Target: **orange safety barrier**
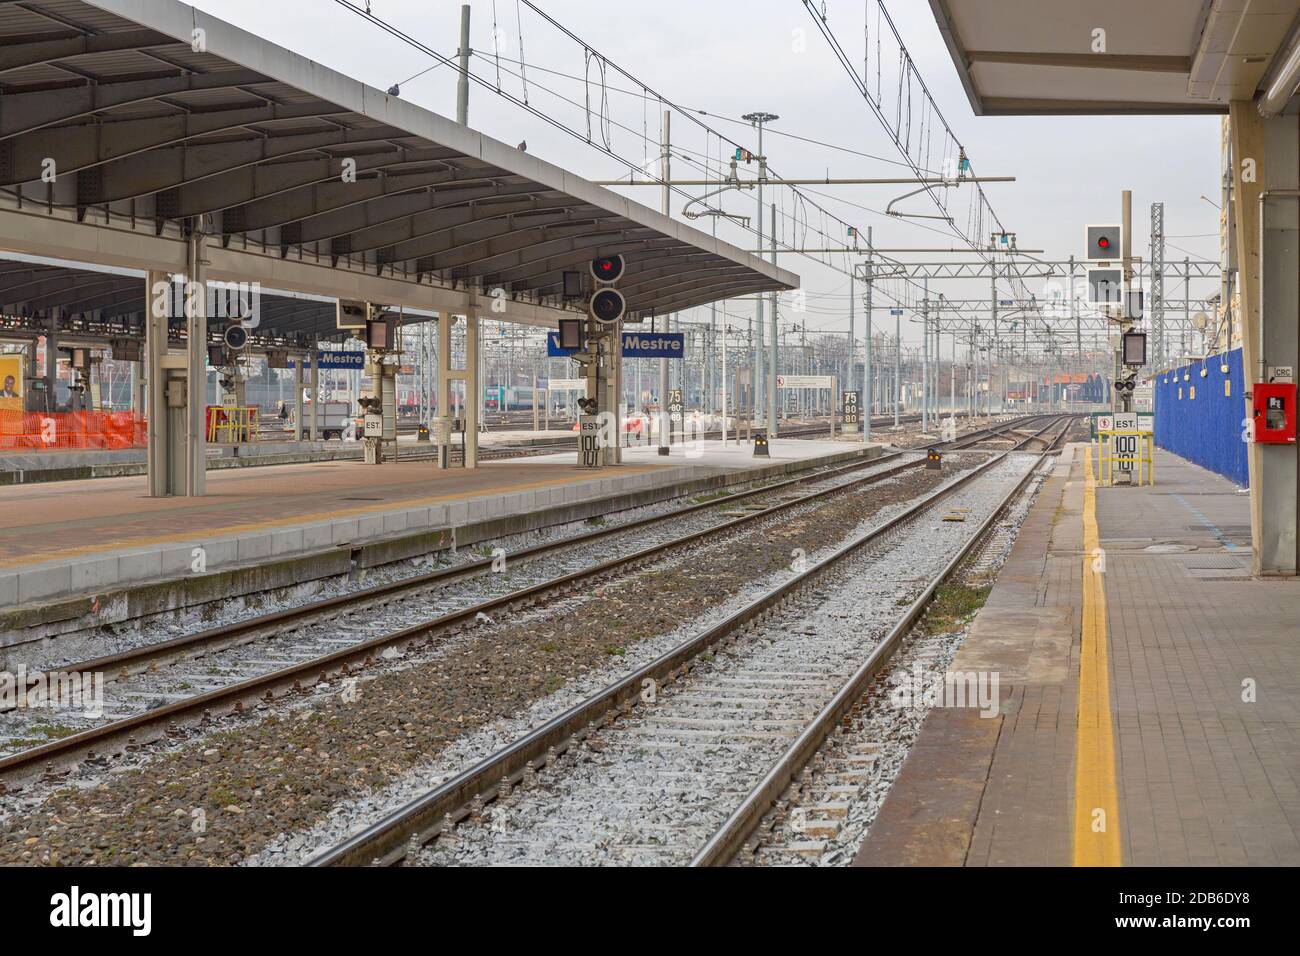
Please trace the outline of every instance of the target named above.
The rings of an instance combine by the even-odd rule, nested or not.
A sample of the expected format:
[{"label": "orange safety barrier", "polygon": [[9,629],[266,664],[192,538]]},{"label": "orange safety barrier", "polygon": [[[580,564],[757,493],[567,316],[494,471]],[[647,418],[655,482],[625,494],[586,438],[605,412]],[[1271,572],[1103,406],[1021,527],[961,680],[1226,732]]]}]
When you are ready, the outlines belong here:
[{"label": "orange safety barrier", "polygon": [[46,413],[0,409],[0,449],[36,451],[101,449],[116,450],[146,446],[146,421],[132,412],[103,412],[93,411]]}]

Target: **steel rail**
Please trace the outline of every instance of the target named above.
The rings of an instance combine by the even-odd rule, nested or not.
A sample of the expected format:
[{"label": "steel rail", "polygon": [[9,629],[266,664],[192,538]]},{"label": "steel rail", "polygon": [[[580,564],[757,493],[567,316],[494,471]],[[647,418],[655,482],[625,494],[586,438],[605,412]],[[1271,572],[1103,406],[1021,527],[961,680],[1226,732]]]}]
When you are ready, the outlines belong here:
[{"label": "steel rail", "polygon": [[[43,762],[68,761],[73,755],[97,746],[140,743],[134,736],[200,714],[209,717],[209,709],[223,706],[242,713],[245,700],[274,701],[277,691],[306,692],[333,673],[348,676],[352,664],[371,664],[377,651],[404,644],[410,649],[431,642],[435,633],[461,630],[474,625],[477,615],[529,605],[548,596],[568,593],[580,583],[604,581],[709,536],[728,533],[748,523],[759,521],[827,496],[891,478],[925,463],[920,457],[845,483],[782,502],[750,514],[529,586],[320,656],[180,700],[0,758],[0,776],[22,776]],[[73,666],[82,668],[128,657],[137,663],[166,659],[158,653],[192,648],[201,641],[210,644],[256,624],[262,630],[268,624],[283,625],[304,617],[320,617],[323,609],[336,610],[346,606],[355,595],[346,595],[302,608],[295,608],[156,645],[152,645]],[[440,575],[439,584],[472,566],[467,565],[361,592],[371,601],[382,592],[409,590]],[[824,472],[743,493],[745,497],[760,493],[768,494],[793,484],[822,480],[837,473],[878,463],[883,459],[863,459],[829,473]],[[535,547],[553,550],[637,526],[633,523]],[[690,510],[725,505],[740,499],[740,495],[690,506]],[[491,564],[491,559],[470,563],[480,569]],[[688,508],[665,517],[680,517]]]},{"label": "steel rail", "polygon": [[[1036,464],[1008,493],[967,542],[935,576],[869,656],[818,714],[693,858],[691,866],[722,866],[731,861],[802,770],[820,749],[831,732],[866,695],[872,683],[932,601],[939,587],[952,576],[1034,477],[1039,468]],[[1069,431],[1068,423],[1040,455],[1040,463]]]},{"label": "steel rail", "polygon": [[840,547],[830,555],[670,651],[562,713],[496,753],[393,812],[361,832],[308,861],[309,866],[338,866],[398,863],[411,845],[427,843],[443,829],[471,812],[466,808],[476,797],[490,802],[502,784],[515,784],[553,749],[559,753],[613,717],[616,711],[634,706],[648,680],[662,685],[688,670],[693,659],[720,643],[735,639],[740,629],[757,620],[829,568],[903,524],[911,521],[940,501],[985,473],[1008,456],[1004,451],[917,502],[904,511]]},{"label": "steel rail", "polygon": [[[305,619],[318,617],[326,620],[374,603],[389,601],[407,594],[478,576],[490,571],[495,559],[488,557],[311,603],[249,618],[245,620],[104,656],[66,665],[58,669],[63,673],[92,673],[118,671],[125,666],[129,673],[142,671],[144,665],[169,661],[178,653],[207,647],[214,644],[237,643],[240,638],[254,639],[271,628],[285,629],[284,625],[301,626]],[[785,481],[690,505],[665,513],[530,546],[508,556],[512,562],[530,563],[547,554],[678,519],[707,509],[722,507],[757,496],[766,496],[794,486],[825,480],[856,470],[891,461],[902,456],[901,452],[868,459],[860,459],[823,471],[800,475]]]}]

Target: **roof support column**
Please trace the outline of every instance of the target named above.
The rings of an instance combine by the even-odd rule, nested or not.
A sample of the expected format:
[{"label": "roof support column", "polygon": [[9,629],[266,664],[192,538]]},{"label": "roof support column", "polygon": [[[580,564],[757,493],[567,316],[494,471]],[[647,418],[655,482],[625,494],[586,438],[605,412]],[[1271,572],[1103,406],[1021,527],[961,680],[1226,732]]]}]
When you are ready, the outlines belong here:
[{"label": "roof support column", "polygon": [[431,429],[433,439],[438,445],[437,468],[444,469],[450,466],[450,423],[452,407],[452,335],[453,317],[444,311],[438,314],[436,351],[438,370],[434,393],[435,397],[435,414]]},{"label": "roof support column", "polygon": [[[1234,192],[1245,386],[1245,419],[1253,419],[1251,394],[1256,383],[1269,381],[1275,365],[1295,366],[1300,355],[1300,248],[1300,126],[1294,113],[1264,120],[1251,102],[1233,102],[1230,108]],[[1251,444],[1248,449],[1254,574],[1295,574],[1297,570],[1298,454],[1296,445]]]},{"label": "roof support column", "polygon": [[143,418],[146,414],[145,410],[147,405],[147,384],[144,372],[144,362],[134,361],[130,363],[130,410],[135,418]]},{"label": "roof support column", "polygon": [[171,287],[168,275],[164,272],[148,271],[145,278],[146,289],[144,377],[147,458],[148,494],[154,497],[167,496],[176,493],[169,480],[173,470],[170,463],[172,443],[170,410],[167,401],[166,372],[163,361],[168,352],[168,320]]},{"label": "roof support column", "polygon": [[205,496],[206,490],[207,321],[204,271],[206,248],[206,235],[201,231],[197,220],[192,219],[187,238],[187,268],[185,294],[185,311],[187,331],[187,361],[188,381],[187,398],[185,495],[189,497]]},{"label": "roof support column", "polygon": [[305,352],[294,359],[294,429],[293,440],[300,443],[304,437],[304,416],[305,412],[304,401],[304,393],[306,386],[305,372],[307,363],[307,358]]},{"label": "roof support column", "polygon": [[320,393],[319,384],[319,351],[318,344],[313,341],[310,353],[310,392],[311,396],[310,425],[310,439],[314,442],[319,440],[319,399]]},{"label": "roof support column", "polygon": [[477,468],[480,409],[482,391],[479,360],[481,320],[472,306],[465,317],[466,325],[465,413],[465,468]]},{"label": "roof support column", "polygon": [[45,337],[46,341],[45,356],[45,408],[40,410],[49,413],[57,412],[57,369],[60,313],[58,308],[50,309],[48,315],[49,327]]}]

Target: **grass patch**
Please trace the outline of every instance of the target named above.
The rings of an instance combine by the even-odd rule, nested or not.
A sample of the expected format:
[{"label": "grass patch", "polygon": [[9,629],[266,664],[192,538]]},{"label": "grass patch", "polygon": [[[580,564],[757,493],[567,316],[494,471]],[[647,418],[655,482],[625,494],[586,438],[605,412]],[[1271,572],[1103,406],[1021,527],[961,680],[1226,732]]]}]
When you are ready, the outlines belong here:
[{"label": "grass patch", "polygon": [[690,499],[692,503],[704,503],[730,497],[732,496],[732,492],[724,489],[714,491],[702,494]]},{"label": "grass patch", "polygon": [[607,645],[604,650],[608,655],[622,657],[625,653],[625,648],[621,646],[611,645]]},{"label": "grass patch", "polygon": [[52,741],[62,739],[77,732],[75,728],[58,724],[36,724],[30,728],[32,736],[21,738],[17,738],[12,742],[20,748],[27,748],[39,746]]},{"label": "grass patch", "polygon": [[599,515],[585,519],[584,523],[588,526],[595,527],[602,527],[607,524],[606,517]]},{"label": "grass patch", "polygon": [[555,693],[565,685],[566,681],[563,677],[553,676],[546,681],[543,687],[543,692],[548,695]]},{"label": "grass patch", "polygon": [[953,631],[972,617],[984,604],[991,590],[991,585],[973,587],[962,584],[944,584],[936,592],[935,597],[928,609],[922,623],[926,634],[937,634]]}]

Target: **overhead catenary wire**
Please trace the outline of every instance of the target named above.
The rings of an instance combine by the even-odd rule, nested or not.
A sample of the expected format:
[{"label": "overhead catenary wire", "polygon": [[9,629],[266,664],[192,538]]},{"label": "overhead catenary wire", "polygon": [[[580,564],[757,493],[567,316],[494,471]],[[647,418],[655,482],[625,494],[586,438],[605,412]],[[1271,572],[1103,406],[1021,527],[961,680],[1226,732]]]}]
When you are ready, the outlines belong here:
[{"label": "overhead catenary wire", "polygon": [[[717,138],[719,151],[715,160],[711,149],[704,153],[674,145],[673,151],[687,162],[721,178],[724,174],[721,161],[722,145],[728,143],[739,148],[735,140],[693,117],[689,117],[686,109],[654,92],[617,64],[609,60],[527,0],[516,0],[517,30],[521,56],[518,61],[500,55],[499,48],[491,59],[493,70],[502,62],[515,62],[519,67],[518,74],[501,67],[501,72],[518,77],[524,94],[522,99],[501,87],[500,73],[494,83],[471,72],[470,78],[558,129],[582,139],[632,170],[644,168],[644,163],[635,163],[618,154],[609,134],[615,128],[635,135],[648,147],[648,137],[644,121],[642,130],[636,131],[613,118],[608,99],[610,91],[639,95],[644,106],[652,99],[687,116],[705,133],[708,143]],[[589,76],[591,59],[596,59],[600,78],[600,89],[596,111],[600,142],[589,129],[575,130],[535,105],[530,91],[539,88],[582,111],[589,119],[593,111],[590,101],[579,103],[550,88],[528,81],[526,59],[523,54],[523,29],[521,7],[525,5],[583,48]],[[813,190],[795,190],[792,194],[793,207],[788,210],[783,199],[778,210],[783,235],[798,236],[805,245],[810,231],[830,241],[828,221],[849,229],[847,221],[810,199],[808,195],[817,195],[880,215],[879,211]],[[451,60],[371,13],[366,13],[349,0],[335,0],[342,6],[365,17],[395,37],[438,60],[436,66]],[[877,291],[887,301],[906,306],[911,298],[906,292],[896,293],[890,290],[888,277],[881,277],[877,283]],[[611,69],[643,88],[643,93],[636,94],[609,83],[606,71]],[[851,268],[834,261],[813,257],[781,242],[787,252],[797,252],[828,268],[849,275]],[[797,136],[773,130],[774,133],[887,162],[899,162]],[[533,71],[577,80],[581,78],[533,64]],[[741,122],[699,109],[696,113],[732,123]],[[821,218],[821,228],[811,222],[807,206],[816,210]],[[920,287],[905,275],[898,284],[904,291],[910,286]],[[878,259],[882,266],[902,264],[881,254]],[[924,122],[926,133],[931,131],[932,118],[927,112]],[[919,223],[909,222],[913,226],[944,234],[940,231]],[[737,227],[753,234],[757,230],[737,223]],[[680,189],[669,185],[675,193],[692,198]],[[775,176],[775,169],[768,169]]]}]

